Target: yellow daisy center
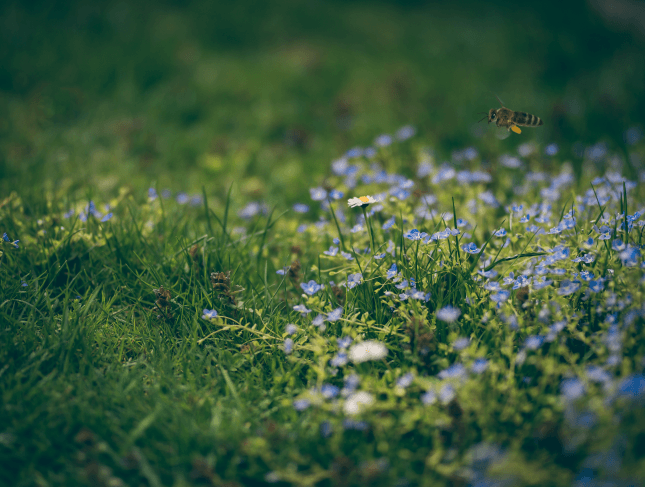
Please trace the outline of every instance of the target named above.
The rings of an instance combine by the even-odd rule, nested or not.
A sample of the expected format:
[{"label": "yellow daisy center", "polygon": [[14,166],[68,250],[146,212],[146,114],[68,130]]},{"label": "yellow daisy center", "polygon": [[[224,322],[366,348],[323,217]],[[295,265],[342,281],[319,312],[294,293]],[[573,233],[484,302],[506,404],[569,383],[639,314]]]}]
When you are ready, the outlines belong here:
[{"label": "yellow daisy center", "polygon": [[367,203],[369,202],[369,198],[366,196],[362,196],[358,198],[362,201],[362,202]]}]

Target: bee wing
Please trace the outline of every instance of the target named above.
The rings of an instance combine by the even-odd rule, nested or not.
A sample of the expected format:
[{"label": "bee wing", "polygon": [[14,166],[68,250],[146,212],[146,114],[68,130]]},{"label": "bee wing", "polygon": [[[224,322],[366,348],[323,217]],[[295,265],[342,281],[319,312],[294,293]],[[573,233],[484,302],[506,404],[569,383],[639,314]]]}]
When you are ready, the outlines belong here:
[{"label": "bee wing", "polygon": [[512,131],[518,134],[521,134],[521,129],[516,125],[512,125],[510,128]]}]

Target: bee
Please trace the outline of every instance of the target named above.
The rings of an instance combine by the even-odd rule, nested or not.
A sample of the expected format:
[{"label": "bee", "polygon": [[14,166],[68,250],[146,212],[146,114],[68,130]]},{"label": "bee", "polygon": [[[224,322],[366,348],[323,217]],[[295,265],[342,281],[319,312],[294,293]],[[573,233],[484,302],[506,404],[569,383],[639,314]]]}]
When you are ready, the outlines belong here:
[{"label": "bee", "polygon": [[488,118],[488,123],[495,122],[498,127],[504,127],[518,134],[522,133],[519,126],[536,127],[544,124],[541,118],[525,112],[517,112],[509,109],[503,106],[503,102],[496,96],[502,107],[497,109],[490,109],[487,115],[478,122],[480,122]]}]

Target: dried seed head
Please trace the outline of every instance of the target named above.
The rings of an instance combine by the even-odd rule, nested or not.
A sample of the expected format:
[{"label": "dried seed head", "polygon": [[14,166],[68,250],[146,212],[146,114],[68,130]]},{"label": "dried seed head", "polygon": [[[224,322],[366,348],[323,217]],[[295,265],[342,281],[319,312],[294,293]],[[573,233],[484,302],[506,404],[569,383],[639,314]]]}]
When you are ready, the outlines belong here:
[{"label": "dried seed head", "polygon": [[200,255],[201,248],[198,244],[194,244],[189,250],[189,254],[192,260],[197,263],[200,259]]},{"label": "dried seed head", "polygon": [[171,295],[170,291],[161,286],[159,289],[154,289],[153,291],[157,299],[155,304],[160,308],[166,308],[170,306]]},{"label": "dried seed head", "polygon": [[288,276],[290,278],[294,281],[298,282],[300,279],[299,273],[301,269],[301,266],[300,261],[296,260],[289,265]]},{"label": "dried seed head", "polygon": [[210,279],[214,290],[224,294],[230,292],[230,271],[226,272],[227,273],[221,272],[215,272],[211,273]]},{"label": "dried seed head", "polygon": [[331,289],[338,302],[342,305],[344,305],[345,301],[345,289],[340,287],[336,285],[332,285]]}]

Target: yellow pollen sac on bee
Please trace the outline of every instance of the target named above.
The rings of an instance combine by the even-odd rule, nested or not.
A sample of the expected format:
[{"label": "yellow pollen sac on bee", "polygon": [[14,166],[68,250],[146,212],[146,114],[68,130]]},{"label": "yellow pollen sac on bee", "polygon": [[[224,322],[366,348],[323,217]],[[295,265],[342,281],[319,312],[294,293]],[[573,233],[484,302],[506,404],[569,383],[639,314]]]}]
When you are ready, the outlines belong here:
[{"label": "yellow pollen sac on bee", "polygon": [[369,202],[369,198],[366,196],[362,196],[358,198],[362,201],[362,202],[367,203]]},{"label": "yellow pollen sac on bee", "polygon": [[512,127],[511,125],[511,130],[516,133],[519,134],[521,134],[521,130],[518,126],[514,125]]}]

